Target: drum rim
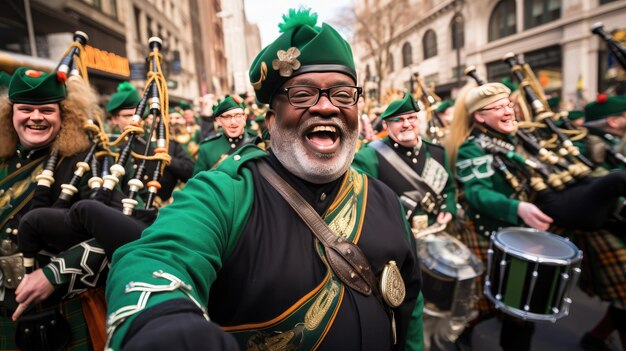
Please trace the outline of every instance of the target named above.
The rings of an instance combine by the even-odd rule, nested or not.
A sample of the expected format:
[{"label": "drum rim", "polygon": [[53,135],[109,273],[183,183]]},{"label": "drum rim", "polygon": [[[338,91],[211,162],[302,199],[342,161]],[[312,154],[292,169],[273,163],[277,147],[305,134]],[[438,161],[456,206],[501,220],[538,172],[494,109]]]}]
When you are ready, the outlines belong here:
[{"label": "drum rim", "polygon": [[[581,260],[582,260],[582,251],[573,243],[571,241],[560,236],[546,231],[541,231],[533,228],[519,227],[507,227],[501,229],[491,236],[491,243],[508,255],[528,261],[545,264],[564,265],[570,265]],[[517,231],[537,233],[542,233],[549,237],[553,237],[573,249],[574,253],[571,257],[567,258],[547,257],[543,255],[532,255],[512,247],[505,247],[503,242],[498,240],[498,235],[504,232],[508,232],[509,231]]]}]

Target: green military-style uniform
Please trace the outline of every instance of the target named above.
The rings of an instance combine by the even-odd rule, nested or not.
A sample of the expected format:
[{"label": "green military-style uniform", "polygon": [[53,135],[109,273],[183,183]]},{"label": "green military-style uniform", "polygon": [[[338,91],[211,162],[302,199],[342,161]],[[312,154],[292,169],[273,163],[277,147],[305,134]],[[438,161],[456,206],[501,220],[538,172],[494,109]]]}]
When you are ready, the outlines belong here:
[{"label": "green military-style uniform", "polygon": [[235,138],[231,138],[221,133],[206,139],[201,143],[198,155],[194,168],[194,175],[204,170],[208,170],[214,168],[223,160],[228,156],[243,146],[254,142],[256,138],[254,135],[244,132],[243,134]]},{"label": "green military-style uniform", "polygon": [[[438,199],[437,208],[433,208],[428,211],[424,205],[409,204],[404,201],[405,210],[410,211],[410,217],[418,215],[428,215],[428,225],[435,223],[438,212],[450,212],[454,217],[456,213],[455,182],[450,170],[447,155],[443,147],[427,142],[420,138],[417,145],[413,149],[401,145],[388,136],[381,140],[370,143],[361,149],[355,156],[353,165],[371,176],[380,180],[394,190],[401,200],[415,198],[409,193],[417,190],[399,169],[404,166],[401,161],[410,168],[415,181],[426,183],[432,200]],[[405,94],[404,98],[391,103],[381,117],[386,120],[394,116],[411,113],[418,112],[419,108],[410,94]],[[385,157],[385,151],[389,152],[391,149],[393,153],[389,157]],[[386,147],[382,151],[380,147]]]},{"label": "green military-style uniform", "polygon": [[[214,168],[223,160],[228,156],[243,146],[254,142],[256,137],[244,128],[243,133],[235,137],[229,137],[224,133],[219,133],[202,141],[198,154],[194,169],[194,175],[201,171]],[[244,109],[239,96],[227,96],[214,107],[213,114],[215,118],[219,117],[226,112],[235,109]]]},{"label": "green military-style uniform", "polygon": [[[498,140],[497,136],[489,136],[476,130],[459,148],[456,164],[456,170],[457,178],[463,188],[465,199],[469,205],[467,210],[468,216],[473,222],[477,233],[488,237],[494,232],[504,227],[524,225],[522,221],[518,216],[517,212],[519,201],[516,191],[507,180],[503,173],[497,170],[494,164],[494,156],[481,148],[476,140],[482,137]],[[514,139],[500,139],[500,145],[504,144],[515,145]],[[518,159],[512,158],[508,162],[517,164],[521,167],[527,167],[519,163]]]},{"label": "green military-style uniform", "polygon": [[[50,187],[38,186],[36,176],[40,174],[49,161],[54,143],[37,149],[30,149],[23,146],[18,141],[15,154],[0,160],[0,264],[2,271],[2,284],[0,291],[0,348],[5,350],[16,349],[16,328],[23,328],[10,319],[18,305],[15,299],[15,289],[24,277],[24,270],[22,254],[19,250],[18,243],[20,221],[32,208],[52,206],[59,197],[61,190],[61,184],[69,182],[72,177],[77,162],[84,160],[84,152],[64,156],[61,148],[54,170],[54,180]],[[98,243],[91,241],[59,253],[51,252],[54,256],[51,261],[50,254],[38,253],[35,258],[46,277],[55,288],[54,293],[35,308],[28,309],[18,321],[28,318],[43,318],[38,313],[60,311],[69,324],[69,335],[52,328],[53,336],[36,333],[31,336],[33,345],[41,345],[41,338],[49,338],[45,346],[55,347],[53,341],[67,335],[69,342],[64,349],[71,350],[93,350],[79,294],[89,288],[95,287],[100,280],[102,271],[106,268],[106,259],[103,251]],[[55,74],[49,74],[20,67],[14,74],[9,86],[9,98],[12,103],[39,104],[57,103],[66,98],[67,94],[65,87],[57,78]],[[88,196],[87,175],[77,187],[79,191],[71,201]],[[61,115],[62,127],[71,128],[64,119]],[[78,131],[83,125],[74,126]],[[73,121],[80,124],[85,121]],[[80,142],[72,138],[73,143]]]},{"label": "green military-style uniform", "polygon": [[[388,349],[391,341],[388,318],[374,297],[367,298],[346,287],[337,280],[321,258],[313,236],[295,212],[258,172],[255,162],[267,162],[307,200],[334,230],[340,230],[347,239],[358,241],[378,277],[384,265],[390,259],[395,260],[402,273],[407,291],[406,303],[395,310],[399,340],[406,340],[406,349],[419,349],[421,331],[420,320],[421,301],[416,305],[415,301],[419,294],[419,275],[412,236],[402,215],[398,201],[385,185],[352,170],[334,182],[318,187],[302,181],[288,172],[275,157],[252,145],[247,145],[210,172],[201,172],[188,182],[185,188],[175,194],[175,201],[161,210],[156,222],[143,233],[142,238],[119,249],[114,255],[114,267],[107,284],[111,324],[120,328],[114,335],[112,347],[117,350],[130,323],[121,318],[132,312],[138,313],[159,303],[175,299],[191,299],[208,312],[210,318],[236,337],[242,347],[267,343],[273,336],[282,331],[286,344],[302,344],[301,349],[310,349],[318,343],[321,349],[335,349],[349,340],[351,344],[361,346],[341,349]],[[326,301],[320,311],[314,307],[325,295]],[[154,284],[153,294],[143,289],[146,284]],[[311,324],[305,316],[312,314],[318,322]],[[177,288],[167,288],[177,282],[183,283]],[[134,282],[136,289],[128,289],[129,282]],[[183,231],[179,223],[185,223]]]},{"label": "green military-style uniform", "polygon": [[[386,144],[394,150],[403,161],[431,187],[436,193],[442,197],[443,201],[436,212],[449,212],[456,216],[455,182],[450,169],[447,155],[442,146],[433,144],[422,139],[421,143],[414,149],[404,147],[394,142],[388,136],[379,142]],[[414,189],[403,176],[397,173],[392,165],[372,147],[370,142],[356,154],[353,162],[354,166],[391,187],[399,196],[406,192]],[[428,214],[423,208],[417,207],[411,216]],[[433,224],[437,217],[432,215],[428,219],[428,224]]]}]

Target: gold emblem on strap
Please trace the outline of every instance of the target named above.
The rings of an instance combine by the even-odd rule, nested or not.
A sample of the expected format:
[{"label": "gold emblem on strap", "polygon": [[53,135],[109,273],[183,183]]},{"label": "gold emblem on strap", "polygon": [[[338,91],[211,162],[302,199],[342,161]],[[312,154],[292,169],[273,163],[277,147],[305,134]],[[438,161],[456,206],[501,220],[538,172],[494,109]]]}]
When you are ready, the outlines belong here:
[{"label": "gold emblem on strap", "polygon": [[393,308],[398,307],[404,300],[406,293],[404,281],[398,268],[395,261],[391,260],[384,267],[380,283],[382,296],[386,303]]}]

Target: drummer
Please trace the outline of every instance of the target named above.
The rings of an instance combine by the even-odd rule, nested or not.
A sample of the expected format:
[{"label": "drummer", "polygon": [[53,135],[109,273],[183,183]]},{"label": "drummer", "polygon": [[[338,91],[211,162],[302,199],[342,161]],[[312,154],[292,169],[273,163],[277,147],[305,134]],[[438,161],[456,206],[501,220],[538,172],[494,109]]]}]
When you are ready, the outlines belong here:
[{"label": "drummer", "polygon": [[[626,246],[622,240],[606,230],[618,198],[626,193],[626,174],[622,172],[612,172],[602,177],[588,178],[565,189],[543,191],[524,187],[521,181],[529,171],[521,156],[510,151],[503,153],[492,149],[516,150],[515,134],[518,130],[515,114],[509,99],[510,90],[502,83],[489,83],[468,89],[457,101],[449,139],[446,146],[451,157],[456,159],[456,177],[461,182],[468,205],[468,214],[475,230],[466,232],[465,242],[486,262],[491,235],[504,227],[525,226],[555,233],[567,233],[575,244],[585,252],[580,287],[589,294],[611,303],[611,320],[620,333],[620,338],[626,335]],[[534,327],[531,322],[505,317],[499,343],[505,350],[529,350]],[[485,300],[480,306],[484,317],[488,316],[489,306]],[[618,226],[623,234],[626,225],[622,220],[611,224]],[[596,334],[595,337],[601,340],[604,335]],[[541,210],[531,200],[541,205]]]},{"label": "drummer", "polygon": [[355,155],[353,166],[373,177],[379,179],[395,191],[400,198],[406,212],[406,216],[415,230],[421,230],[436,222],[444,227],[451,221],[456,214],[456,186],[449,167],[447,154],[443,147],[424,140],[420,137],[418,113],[420,109],[411,95],[407,93],[403,98],[392,102],[381,116],[388,132],[388,136],[382,139],[368,143]]}]

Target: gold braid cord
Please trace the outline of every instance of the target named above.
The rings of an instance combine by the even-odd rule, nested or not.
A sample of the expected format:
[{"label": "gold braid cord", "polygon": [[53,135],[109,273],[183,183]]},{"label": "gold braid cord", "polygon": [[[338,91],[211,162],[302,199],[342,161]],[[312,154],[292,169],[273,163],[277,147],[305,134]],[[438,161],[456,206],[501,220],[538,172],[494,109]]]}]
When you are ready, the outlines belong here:
[{"label": "gold braid cord", "polygon": [[[166,80],[161,69],[162,55],[157,52],[152,51],[149,55],[151,60],[156,60],[156,72],[152,71],[149,71],[147,77],[147,82],[144,91],[150,87],[152,82],[154,82],[157,88],[159,97],[161,116],[162,117],[165,130],[165,147],[167,148],[169,144],[169,120],[169,100]],[[162,160],[160,172],[163,173],[165,167],[169,165],[171,161],[171,157],[167,152],[163,153],[158,153],[152,156],[146,156],[132,152],[132,156],[138,159],[144,159],[149,161],[154,160]],[[156,116],[154,116],[153,125],[156,121]],[[144,132],[142,128],[141,133]]]}]

